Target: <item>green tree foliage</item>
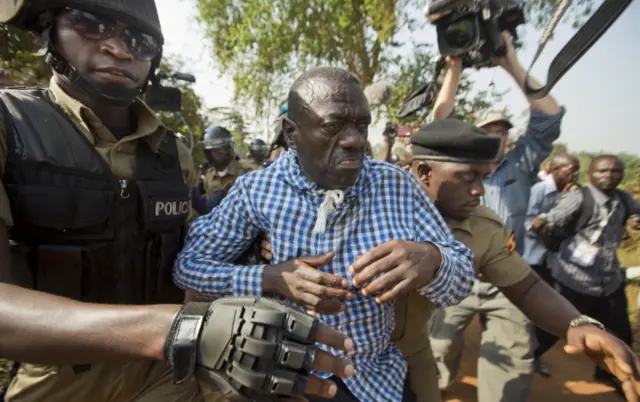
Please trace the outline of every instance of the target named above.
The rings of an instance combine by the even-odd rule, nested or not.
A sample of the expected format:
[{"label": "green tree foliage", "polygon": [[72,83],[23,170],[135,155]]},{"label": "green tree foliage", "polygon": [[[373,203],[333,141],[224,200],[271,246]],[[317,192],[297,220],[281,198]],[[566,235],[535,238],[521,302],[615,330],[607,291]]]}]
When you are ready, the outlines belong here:
[{"label": "green tree foliage", "polygon": [[[544,28],[548,22],[556,7],[562,0],[529,0],[525,2],[525,14],[530,24],[537,28]],[[564,22],[569,23],[575,28],[579,27],[595,10],[596,6],[603,2],[603,0],[573,0],[569,8],[569,12],[565,13]]]},{"label": "green tree foliage", "polygon": [[36,55],[40,47],[40,42],[33,34],[10,27],[6,25],[0,24],[0,68],[6,71],[15,82],[22,85],[31,86],[47,86],[49,78],[51,77],[51,71],[44,61],[43,57]]},{"label": "green tree foliage", "polygon": [[[237,100],[252,101],[258,114],[263,114],[270,98],[279,103],[285,96],[287,89],[296,75],[310,67],[320,65],[331,65],[346,68],[366,86],[374,81],[380,73],[392,71],[397,64],[398,49],[404,44],[399,42],[399,33],[412,33],[427,24],[421,10],[425,2],[417,0],[196,0],[200,17],[212,46],[214,56],[222,71],[230,71],[233,76]],[[534,25],[539,26],[549,18],[557,0],[531,0],[526,2],[527,10]],[[580,0],[575,6],[577,15],[582,15],[593,0]]]}]

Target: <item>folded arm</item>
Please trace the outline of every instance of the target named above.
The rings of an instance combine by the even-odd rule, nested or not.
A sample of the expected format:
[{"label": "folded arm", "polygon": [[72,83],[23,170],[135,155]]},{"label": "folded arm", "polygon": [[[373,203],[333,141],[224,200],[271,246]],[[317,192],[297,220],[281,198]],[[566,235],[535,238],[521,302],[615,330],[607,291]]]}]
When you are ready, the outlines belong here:
[{"label": "folded arm", "polygon": [[254,217],[245,186],[247,181],[247,176],[240,177],[220,205],[208,215],[197,218],[192,224],[185,240],[185,246],[175,261],[173,277],[176,284],[182,288],[210,298],[233,296],[262,295],[263,287],[262,280],[264,265],[241,265],[233,264],[255,240],[260,232],[254,223]]},{"label": "folded arm", "polygon": [[457,304],[469,295],[475,276],[473,268],[473,259],[471,250],[455,239],[451,231],[432,202],[421,188],[417,187],[414,196],[415,229],[416,241],[429,242],[433,244],[439,249],[441,257],[440,267],[431,281],[425,286],[418,290],[420,294],[427,298],[439,307],[445,307]]},{"label": "folded arm", "polygon": [[562,195],[552,209],[541,215],[541,219],[543,220],[544,224],[547,229],[563,228],[571,221],[579,210],[583,201],[582,191],[578,189],[567,192]]}]

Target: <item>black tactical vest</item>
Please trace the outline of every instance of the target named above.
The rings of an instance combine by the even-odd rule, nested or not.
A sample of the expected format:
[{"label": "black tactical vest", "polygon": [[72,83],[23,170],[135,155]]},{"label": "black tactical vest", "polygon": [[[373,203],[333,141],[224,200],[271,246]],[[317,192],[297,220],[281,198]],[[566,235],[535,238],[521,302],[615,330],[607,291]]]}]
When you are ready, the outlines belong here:
[{"label": "black tactical vest", "polygon": [[8,160],[2,180],[9,196],[14,225],[9,234],[12,242],[12,254],[21,253],[16,257],[25,258],[34,289],[89,302],[131,304],[183,302],[183,294],[173,283],[171,274],[173,262],[182,245],[184,223],[189,213],[189,191],[183,180],[178,155],[175,136],[167,134],[157,153],[153,152],[145,141],[138,142],[134,180],[121,180],[113,175],[110,167],[59,106],[55,104],[48,90],[13,89],[0,91],[0,102],[8,146]]}]

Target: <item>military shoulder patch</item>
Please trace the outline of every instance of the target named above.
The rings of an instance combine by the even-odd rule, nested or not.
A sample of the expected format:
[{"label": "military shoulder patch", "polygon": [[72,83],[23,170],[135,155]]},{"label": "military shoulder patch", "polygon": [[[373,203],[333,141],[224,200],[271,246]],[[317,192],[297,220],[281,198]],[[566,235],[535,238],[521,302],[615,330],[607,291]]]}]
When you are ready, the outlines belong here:
[{"label": "military shoulder patch", "polygon": [[506,248],[509,252],[511,255],[516,249],[516,242],[515,235],[512,233],[509,237],[507,241],[505,246]]}]

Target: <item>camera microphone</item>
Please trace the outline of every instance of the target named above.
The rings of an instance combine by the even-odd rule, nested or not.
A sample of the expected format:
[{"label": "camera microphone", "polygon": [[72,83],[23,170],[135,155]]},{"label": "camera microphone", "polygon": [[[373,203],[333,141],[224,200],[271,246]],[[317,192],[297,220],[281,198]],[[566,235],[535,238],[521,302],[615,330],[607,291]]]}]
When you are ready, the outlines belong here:
[{"label": "camera microphone", "polygon": [[393,88],[392,84],[387,81],[379,81],[371,84],[364,89],[364,92],[367,99],[371,108],[377,107],[385,104],[389,101],[392,96],[393,92]]}]

